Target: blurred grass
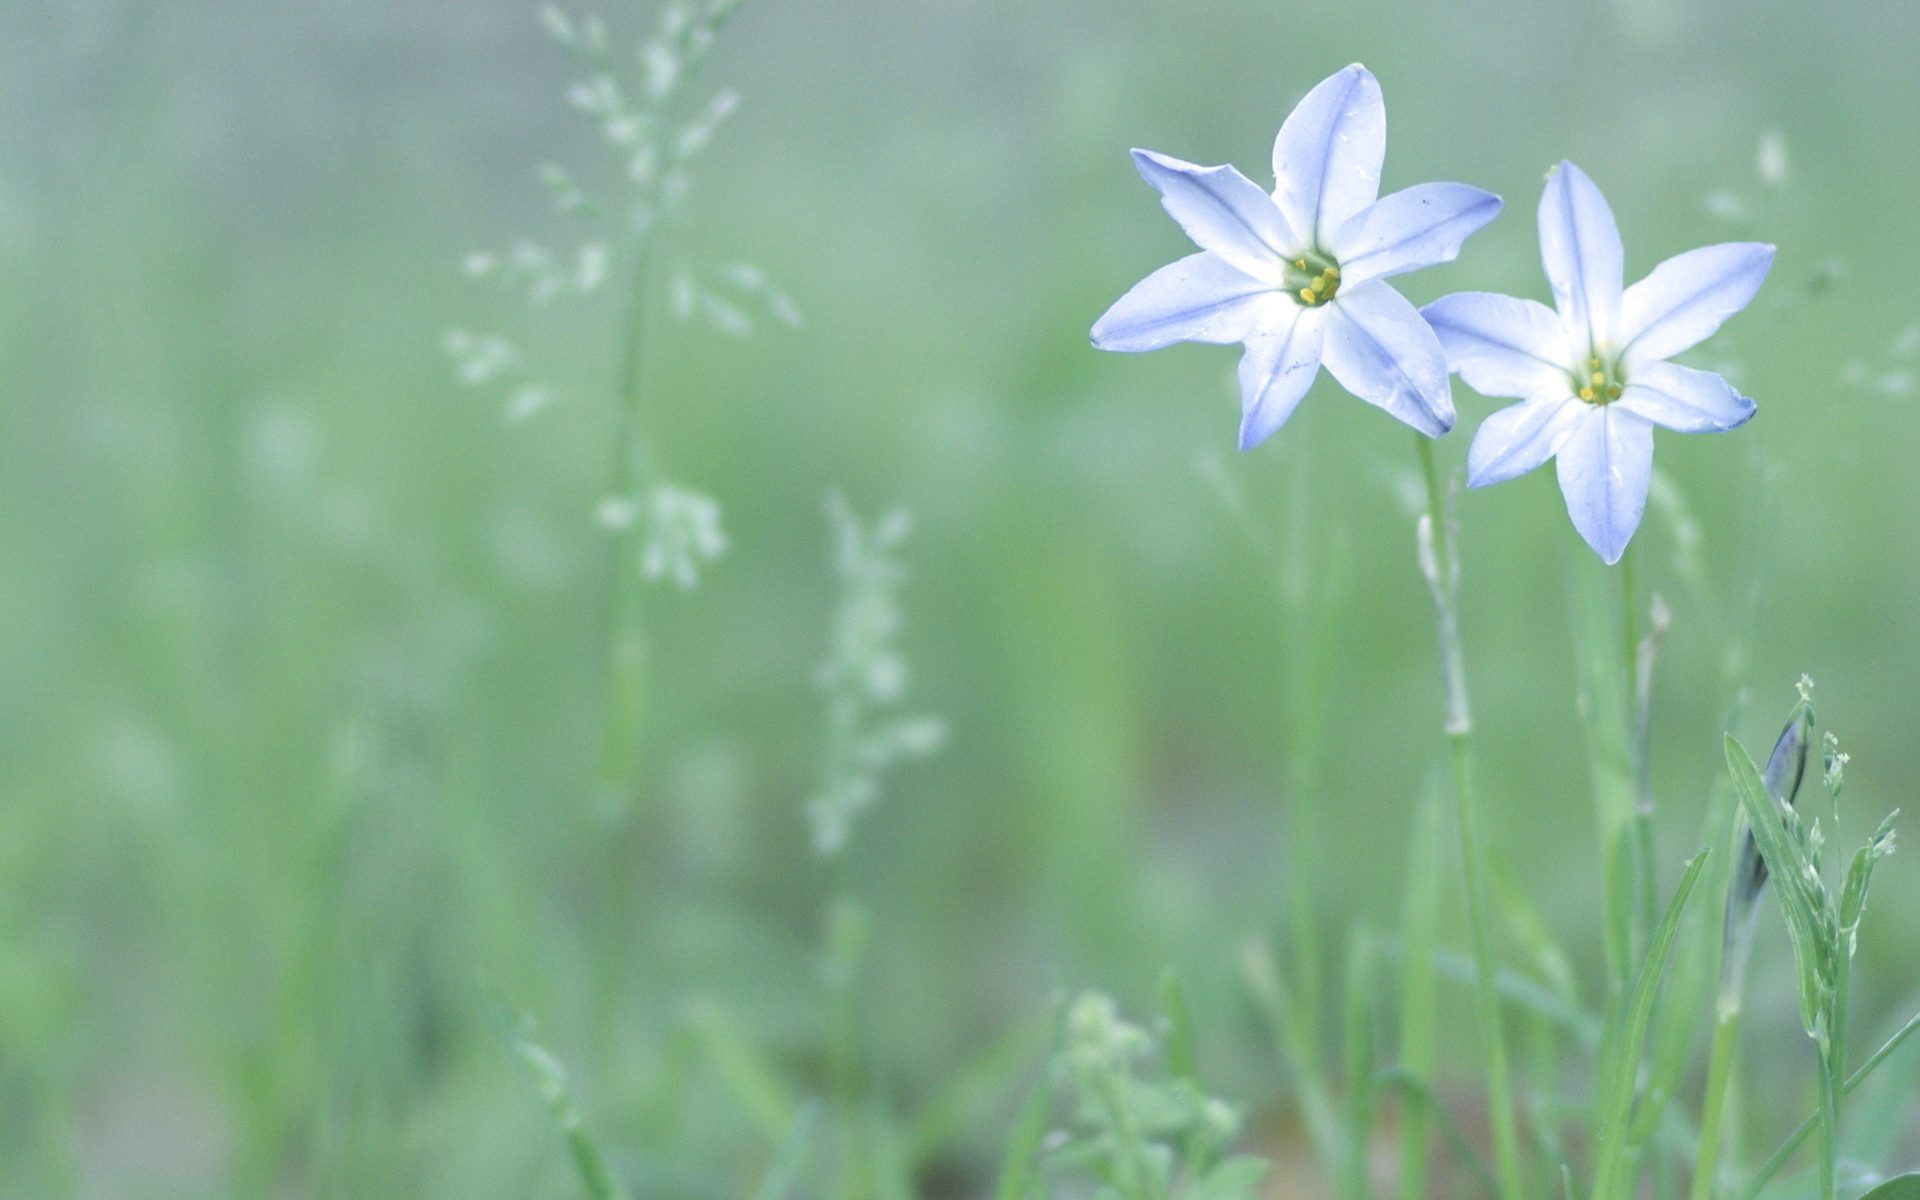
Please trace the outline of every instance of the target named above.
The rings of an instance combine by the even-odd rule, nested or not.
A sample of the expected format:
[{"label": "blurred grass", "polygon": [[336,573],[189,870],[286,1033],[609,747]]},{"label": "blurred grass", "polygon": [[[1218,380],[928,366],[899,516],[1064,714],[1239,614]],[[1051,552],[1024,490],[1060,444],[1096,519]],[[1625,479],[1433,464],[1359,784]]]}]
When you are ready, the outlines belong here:
[{"label": "blurred grass", "polygon": [[[799,1085],[820,1082],[815,948],[827,882],[807,857],[797,807],[812,783],[822,716],[807,678],[824,651],[832,586],[820,497],[838,485],[867,511],[901,500],[917,515],[906,600],[916,703],[948,717],[949,752],[903,772],[856,839],[849,884],[876,919],[865,1015],[890,1096],[911,1107],[1072,981],[1148,998],[1169,962],[1188,984],[1204,1071],[1225,1093],[1268,1103],[1277,1085],[1231,965],[1245,933],[1279,927],[1288,768],[1279,605],[1195,461],[1231,444],[1232,350],[1099,356],[1084,331],[1113,296],[1185,245],[1125,160],[1132,144],[1263,173],[1273,128],[1306,85],[1355,58],[1382,77],[1392,118],[1386,186],[1451,177],[1501,191],[1509,210],[1458,263],[1409,280],[1416,301],[1470,286],[1543,297],[1531,221],[1544,168],[1571,156],[1608,191],[1626,235],[1630,278],[1687,246],[1754,235],[1782,246],[1769,288],[1699,359],[1734,364],[1761,417],[1727,438],[1661,438],[1658,461],[1698,520],[1706,590],[1692,588],[1657,512],[1641,534],[1642,578],[1677,614],[1657,680],[1654,752],[1668,887],[1700,821],[1735,692],[1752,689],[1746,740],[1768,737],[1804,669],[1852,757],[1846,823],[1862,832],[1911,791],[1920,664],[1920,421],[1902,335],[1917,324],[1920,17],[1897,5],[1620,0],[1613,4],[748,4],[709,68],[746,103],[700,166],[687,237],[718,257],[756,262],[796,298],[808,325],[742,342],[676,327],[652,366],[661,444],[679,476],[722,499],[735,549],[698,594],[654,593],[658,713],[646,820],[612,851],[636,871],[631,956],[601,962],[589,936],[608,837],[584,804],[595,728],[600,539],[588,519],[606,471],[610,314],[584,307],[526,320],[459,276],[465,250],[556,229],[530,169],[589,156],[591,135],[562,102],[566,68],[521,2],[278,5],[17,1],[0,13],[0,715],[0,1195],[567,1195],[565,1169],[536,1104],[481,1020],[476,978],[535,1012],[617,1160],[651,1191],[707,1195],[756,1187],[770,1147],[689,1032],[688,1003],[729,1018]],[[1320,845],[1309,855],[1323,923],[1392,922],[1414,800],[1440,747],[1429,613],[1413,560],[1404,438],[1323,380],[1282,441],[1227,464],[1275,531],[1301,469],[1314,530],[1352,547],[1327,706]],[[1595,984],[1597,882],[1574,696],[1558,492],[1545,474],[1463,499],[1464,615],[1490,838]],[[458,387],[436,346],[445,328],[518,320],[561,400],[529,424],[507,425],[499,397]],[[1858,986],[1864,1032],[1914,988],[1920,886],[1896,857],[1867,918]],[[1750,1079],[1807,1058],[1778,930],[1756,956]],[[973,1119],[922,1185],[950,1195],[989,1187],[1006,1111]],[[1790,147],[1792,183],[1769,201],[1752,163],[1765,129]],[[1755,1128],[1796,1120],[1812,1095],[1768,1092]],[[1740,194],[1762,219],[1742,226],[1706,211],[1710,190]],[[621,996],[617,1029],[595,1033],[589,1013],[609,977]],[[1464,430],[1493,407],[1461,390]]]}]

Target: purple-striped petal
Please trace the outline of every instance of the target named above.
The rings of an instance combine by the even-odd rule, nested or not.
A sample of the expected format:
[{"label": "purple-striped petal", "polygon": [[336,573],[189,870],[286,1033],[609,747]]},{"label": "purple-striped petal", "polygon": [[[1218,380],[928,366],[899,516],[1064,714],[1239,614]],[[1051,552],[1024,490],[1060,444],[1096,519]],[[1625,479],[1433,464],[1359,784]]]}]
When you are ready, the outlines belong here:
[{"label": "purple-striped petal", "polygon": [[1612,406],[1625,408],[1657,424],[1681,433],[1723,432],[1735,428],[1749,420],[1756,410],[1755,402],[1739,393],[1718,374],[1660,361],[1635,370],[1619,399]]},{"label": "purple-striped petal", "polygon": [[1591,406],[1571,422],[1557,450],[1557,473],[1568,511],[1576,530],[1608,565],[1618,562],[1643,516],[1649,486],[1653,449],[1653,426],[1648,420],[1615,404]]},{"label": "purple-striped petal", "polygon": [[1281,282],[1281,261],[1302,248],[1274,200],[1232,166],[1203,167],[1150,151],[1136,149],[1132,152],[1139,173],[1161,193],[1163,206],[1196,244],[1250,275],[1275,283]]},{"label": "purple-striped petal", "polygon": [[1774,246],[1756,243],[1729,243],[1698,248],[1668,259],[1623,294],[1619,334],[1624,365],[1630,371],[1640,364],[1661,361],[1690,348],[1715,333],[1724,321],[1747,306],[1763,282],[1774,259]]},{"label": "purple-striped petal", "polygon": [[1243,407],[1240,448],[1251,449],[1283,426],[1316,378],[1321,362],[1325,309],[1308,309],[1285,301],[1270,309],[1266,320],[1246,341],[1246,350],[1238,368]]},{"label": "purple-striped petal", "polygon": [[1325,366],[1347,390],[1432,438],[1451,430],[1455,420],[1445,356],[1436,335],[1414,306],[1383,280],[1374,280],[1352,288],[1342,287],[1333,301],[1326,305]]},{"label": "purple-striped petal", "polygon": [[1421,310],[1443,345],[1449,367],[1484,396],[1529,397],[1558,388],[1570,395],[1569,367],[1574,355],[1564,322],[1558,314],[1538,302],[1491,293],[1470,292],[1447,295]]},{"label": "purple-striped petal", "polygon": [[1377,80],[1363,67],[1355,63],[1318,84],[1293,110],[1281,127],[1272,150],[1276,188],[1273,196],[1293,229],[1314,245],[1326,248],[1341,224],[1376,200],[1385,145],[1384,105]]},{"label": "purple-striped petal", "polygon": [[1554,454],[1561,437],[1589,406],[1569,395],[1548,395],[1504,408],[1490,415],[1477,430],[1468,454],[1468,486],[1478,488],[1504,482],[1534,470]]},{"label": "purple-striped petal", "polygon": [[1379,199],[1343,223],[1328,247],[1339,263],[1343,285],[1351,286],[1373,278],[1382,278],[1454,260],[1466,238],[1485,226],[1501,212],[1502,202],[1498,196],[1464,184],[1442,182],[1416,185]]},{"label": "purple-striped petal", "polygon": [[1263,281],[1251,277],[1212,253],[1204,250],[1161,268],[1141,281],[1112,306],[1091,329],[1092,342],[1099,349],[1132,352],[1155,350],[1179,341],[1225,344],[1244,341],[1255,327],[1265,306],[1298,307]]},{"label": "purple-striped petal", "polygon": [[1617,225],[1604,197],[1590,179],[1571,162],[1562,162],[1548,178],[1538,215],[1543,264],[1559,310],[1572,328],[1590,336],[1592,348],[1605,347],[1616,336],[1623,282],[1623,253]]}]

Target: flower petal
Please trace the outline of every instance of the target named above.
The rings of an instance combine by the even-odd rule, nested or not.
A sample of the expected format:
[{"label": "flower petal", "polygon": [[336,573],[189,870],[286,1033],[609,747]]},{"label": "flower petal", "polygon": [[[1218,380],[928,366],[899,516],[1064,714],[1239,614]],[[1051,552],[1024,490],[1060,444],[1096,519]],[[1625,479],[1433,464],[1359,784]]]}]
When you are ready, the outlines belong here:
[{"label": "flower petal", "polygon": [[1243,406],[1240,445],[1243,450],[1251,448],[1273,434],[1286,422],[1317,376],[1321,361],[1324,321],[1322,311],[1284,302],[1273,307],[1263,325],[1246,339],[1246,351],[1238,367]]},{"label": "flower petal", "polygon": [[1774,246],[1756,243],[1728,243],[1695,249],[1668,259],[1623,294],[1619,334],[1623,359],[1629,371],[1638,364],[1659,361],[1692,347],[1713,334],[1727,318],[1746,307],[1766,277],[1774,257]]},{"label": "flower petal", "polygon": [[1508,481],[1535,469],[1553,455],[1562,436],[1589,406],[1569,395],[1548,395],[1503,408],[1490,415],[1477,430],[1468,454],[1468,486],[1478,488]]},{"label": "flower petal", "polygon": [[1350,289],[1343,287],[1326,307],[1325,365],[1347,390],[1429,436],[1438,437],[1453,427],[1455,414],[1449,388],[1445,356],[1436,336],[1415,307],[1383,280],[1375,280]]},{"label": "flower petal", "polygon": [[1615,406],[1623,407],[1659,425],[1684,433],[1723,432],[1738,427],[1754,415],[1756,403],[1739,393],[1719,375],[1661,361],[1636,369]]},{"label": "flower petal", "polygon": [[1529,397],[1557,388],[1572,396],[1568,370],[1574,354],[1565,323],[1557,313],[1538,302],[1491,293],[1454,293],[1431,303],[1420,312],[1433,328],[1446,353],[1448,366],[1484,396]]},{"label": "flower petal", "polygon": [[1181,341],[1226,344],[1245,340],[1255,327],[1266,304],[1297,308],[1263,281],[1251,277],[1210,252],[1202,251],[1163,267],[1146,277],[1108,309],[1091,330],[1092,343],[1099,349],[1121,351],[1149,351]]},{"label": "flower petal", "polygon": [[1653,449],[1652,424],[1616,403],[1589,407],[1572,420],[1557,450],[1557,472],[1570,517],[1577,531],[1606,563],[1617,563],[1643,516],[1650,480]]},{"label": "flower petal", "polygon": [[1570,162],[1562,162],[1549,176],[1539,209],[1538,220],[1543,262],[1559,310],[1572,328],[1591,337],[1590,346],[1598,348],[1613,340],[1618,320],[1623,280],[1623,252],[1616,222],[1602,194],[1587,176]]},{"label": "flower petal", "polygon": [[1277,185],[1273,196],[1293,229],[1314,246],[1327,247],[1341,224],[1376,200],[1385,145],[1384,107],[1378,82],[1365,67],[1355,63],[1318,84],[1295,108],[1282,125],[1274,145],[1272,162]]},{"label": "flower petal", "polygon": [[1142,176],[1161,193],[1163,206],[1200,248],[1211,251],[1243,271],[1276,284],[1281,280],[1281,260],[1300,249],[1292,229],[1276,204],[1266,193],[1232,166],[1202,167],[1150,151],[1136,149],[1131,153]]},{"label": "flower petal", "polygon": [[1371,278],[1387,277],[1456,259],[1463,241],[1495,218],[1503,207],[1499,196],[1459,183],[1429,183],[1416,185],[1380,199],[1343,222],[1328,247],[1339,262],[1342,284],[1351,286]]}]

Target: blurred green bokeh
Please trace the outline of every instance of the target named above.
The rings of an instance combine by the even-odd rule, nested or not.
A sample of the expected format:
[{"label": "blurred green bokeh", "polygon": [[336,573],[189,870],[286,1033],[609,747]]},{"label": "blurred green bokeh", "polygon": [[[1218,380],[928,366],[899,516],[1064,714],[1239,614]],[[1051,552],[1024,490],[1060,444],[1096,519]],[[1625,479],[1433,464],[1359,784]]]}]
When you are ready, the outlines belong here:
[{"label": "blurred green bokeh", "polygon": [[[1468,287],[1544,297],[1531,217],[1547,167],[1571,157],[1607,191],[1626,237],[1629,280],[1686,247],[1756,237],[1781,247],[1761,299],[1691,360],[1729,372],[1761,410],[1727,437],[1660,436],[1657,463],[1689,517],[1656,503],[1639,538],[1640,577],[1676,614],[1657,680],[1654,749],[1666,879],[1693,848],[1726,717],[1762,753],[1806,671],[1852,758],[1842,838],[1855,841],[1920,780],[1920,73],[1920,10],[1879,0],[1049,3],[748,0],[709,66],[745,103],[702,160],[678,238],[710,262],[752,261],[794,297],[807,323],[738,341],[693,322],[665,327],[647,371],[659,448],[675,475],[721,500],[733,548],[697,592],[650,591],[655,688],[643,811],[616,826],[590,804],[607,546],[591,515],[607,483],[614,308],[602,300],[534,311],[461,275],[469,249],[571,237],[531,173],[544,160],[591,166],[601,148],[563,96],[572,73],[523,0],[335,0],[313,4],[10,0],[0,14],[0,778],[0,1196],[561,1196],[574,1186],[536,1100],[483,1019],[482,982],[536,1015],[604,1139],[647,1195],[741,1195],[771,1141],[710,1051],[731,1035],[768,1057],[794,1096],[820,1086],[819,916],[832,881],[808,852],[798,807],[815,781],[823,715],[811,683],[835,598],[822,496],[840,487],[864,513],[907,506],[912,704],[947,718],[948,750],[900,771],[854,841],[845,885],[875,916],[861,1011],[888,1102],[909,1113],[1071,986],[1101,985],[1143,1010],[1170,963],[1194,989],[1204,1067],[1276,1139],[1283,1086],[1234,977],[1237,946],[1282,924],[1290,814],[1286,604],[1211,480],[1226,471],[1287,561],[1348,564],[1338,598],[1312,871],[1323,926],[1393,922],[1411,806],[1442,751],[1430,610],[1413,558],[1411,435],[1323,380],[1279,439],[1238,456],[1232,348],[1102,356],[1085,331],[1113,297],[1187,246],[1126,159],[1132,145],[1263,175],[1276,125],[1308,86],[1353,59],[1380,76],[1391,116],[1385,186],[1454,178],[1504,194],[1509,208],[1455,263],[1404,281],[1416,302]],[[1491,842],[1595,981],[1598,879],[1568,627],[1567,574],[1587,568],[1548,472],[1462,499],[1465,625]],[[1784,937],[1770,928],[1759,952],[1750,1047],[1763,1132],[1810,1104]],[[1887,865],[1862,937],[1863,1029],[1920,988],[1920,882],[1902,855]],[[550,409],[514,424],[498,391],[461,387],[438,346],[453,328],[509,329],[556,387]],[[927,1195],[982,1195],[1010,1109],[996,1094],[968,1113],[919,1177]],[[1463,427],[1438,447],[1452,466],[1492,403],[1457,388]],[[1789,152],[1785,186],[1762,182],[1755,152],[1770,132]],[[626,46],[652,13],[619,5],[606,14]]]}]

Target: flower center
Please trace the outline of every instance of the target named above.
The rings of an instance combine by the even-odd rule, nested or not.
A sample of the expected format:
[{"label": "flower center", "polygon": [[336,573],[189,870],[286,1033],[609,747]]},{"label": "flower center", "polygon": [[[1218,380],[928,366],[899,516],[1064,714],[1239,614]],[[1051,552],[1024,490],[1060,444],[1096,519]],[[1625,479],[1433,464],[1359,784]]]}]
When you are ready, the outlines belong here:
[{"label": "flower center", "polygon": [[1284,289],[1306,307],[1316,307],[1334,298],[1339,286],[1340,270],[1331,260],[1316,253],[1308,253],[1284,263]]},{"label": "flower center", "polygon": [[1596,354],[1586,360],[1584,370],[1576,369],[1570,373],[1573,388],[1580,399],[1593,405],[1605,405],[1619,398],[1623,391],[1623,382],[1617,364],[1607,360]]}]

